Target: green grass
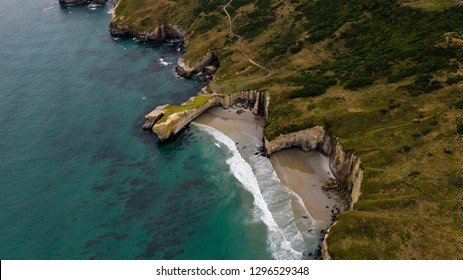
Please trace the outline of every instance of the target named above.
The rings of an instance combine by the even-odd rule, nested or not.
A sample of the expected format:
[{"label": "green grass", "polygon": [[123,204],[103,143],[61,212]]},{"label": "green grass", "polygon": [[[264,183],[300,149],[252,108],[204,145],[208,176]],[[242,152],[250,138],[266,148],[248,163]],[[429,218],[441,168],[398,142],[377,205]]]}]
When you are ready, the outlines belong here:
[{"label": "green grass", "polygon": [[165,122],[168,118],[171,115],[180,112],[193,109],[201,106],[207,103],[210,99],[214,97],[215,96],[207,94],[205,95],[200,95],[196,96],[193,100],[193,102],[189,103],[183,105],[175,106],[170,105],[165,108],[165,114],[158,122],[158,123]]}]

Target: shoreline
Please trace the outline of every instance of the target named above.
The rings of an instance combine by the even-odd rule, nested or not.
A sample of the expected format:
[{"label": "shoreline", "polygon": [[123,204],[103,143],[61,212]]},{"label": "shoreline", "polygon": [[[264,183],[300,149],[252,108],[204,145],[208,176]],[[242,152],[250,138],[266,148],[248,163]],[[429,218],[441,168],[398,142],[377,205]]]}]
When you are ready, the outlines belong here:
[{"label": "shoreline", "polygon": [[329,158],[316,151],[305,152],[300,149],[294,148],[290,148],[279,151],[269,156],[275,171],[283,184],[297,194],[303,202],[305,208],[316,221],[321,221],[324,227],[329,228],[333,221],[333,214],[343,208],[341,200],[336,194],[324,192],[322,188],[326,181],[334,176],[329,167]]},{"label": "shoreline", "polygon": [[[291,193],[290,198],[291,208],[295,223],[305,242],[310,256],[316,257],[321,250],[320,240],[333,223],[333,211],[341,205],[341,199],[334,194],[328,194],[321,189],[323,184],[327,179],[335,177],[330,170],[328,157],[317,151],[305,152],[295,147],[277,152],[268,157],[272,167],[282,185]],[[222,132],[234,141],[240,153],[245,160],[257,155],[264,156],[262,152],[263,146],[263,128],[266,121],[260,116],[256,116],[249,110],[245,110],[238,115],[236,108],[225,109],[219,106],[209,109],[196,118],[194,122],[209,126]]]}]

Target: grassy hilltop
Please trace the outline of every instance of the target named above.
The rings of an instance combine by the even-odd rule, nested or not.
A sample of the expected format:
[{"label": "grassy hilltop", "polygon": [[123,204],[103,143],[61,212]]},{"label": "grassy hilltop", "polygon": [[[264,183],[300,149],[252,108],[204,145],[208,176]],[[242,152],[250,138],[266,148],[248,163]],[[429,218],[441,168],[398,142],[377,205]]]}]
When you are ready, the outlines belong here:
[{"label": "grassy hilltop", "polygon": [[267,89],[271,95],[269,118],[265,130],[266,138],[272,139],[279,135],[321,124],[332,134],[340,137],[345,148],[360,156],[365,173],[361,197],[354,209],[339,216],[328,240],[330,255],[336,259],[463,259],[463,2],[456,0],[412,0],[408,1],[372,0],[234,0],[228,8],[233,21],[233,30],[245,38],[241,46],[253,60],[272,70],[270,77],[261,69],[250,64],[246,58],[236,50],[237,38],[229,35],[228,20],[222,8],[229,0],[120,0],[113,22],[140,30],[151,30],[163,23],[174,23],[188,30],[186,60],[192,65],[210,49],[218,50],[221,65],[210,87],[220,92],[232,92],[244,89]]}]

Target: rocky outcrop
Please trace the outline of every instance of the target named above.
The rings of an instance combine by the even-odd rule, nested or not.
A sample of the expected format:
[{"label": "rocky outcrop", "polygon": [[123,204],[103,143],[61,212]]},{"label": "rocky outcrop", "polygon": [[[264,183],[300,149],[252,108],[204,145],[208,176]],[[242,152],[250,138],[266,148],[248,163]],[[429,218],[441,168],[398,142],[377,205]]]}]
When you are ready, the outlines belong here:
[{"label": "rocky outcrop", "polygon": [[216,52],[210,51],[204,56],[202,60],[192,67],[189,67],[186,63],[183,57],[179,58],[177,63],[176,70],[179,75],[186,78],[190,77],[194,74],[201,72],[206,74],[211,75],[217,70],[220,65],[220,62]]},{"label": "rocky outcrop", "polygon": [[270,142],[265,139],[265,146],[266,154],[269,155],[284,148],[299,147],[305,151],[320,150],[327,154],[330,160],[330,168],[338,180],[341,191],[349,195],[348,199],[350,209],[353,209],[353,205],[357,202],[361,193],[360,188],[363,177],[363,172],[360,168],[361,161],[359,157],[350,152],[344,151],[342,146],[337,137],[328,135],[319,125],[308,129],[279,136]]},{"label": "rocky outcrop", "polygon": [[[152,131],[157,134],[158,138],[162,141],[167,139],[177,134],[184,128],[192,121],[208,109],[212,107],[220,105],[220,98],[216,97],[212,97],[205,104],[172,114],[168,116],[166,120],[156,123],[152,127]],[[155,114],[160,114],[165,115],[166,111],[158,107],[151,113]],[[193,102],[194,97],[187,102],[183,104],[187,104]],[[146,117],[147,121],[148,123],[148,118]]]},{"label": "rocky outcrop", "polygon": [[89,2],[90,3],[98,4],[102,5],[107,4],[105,3],[109,0],[59,0],[59,4],[64,6],[73,5]]},{"label": "rocky outcrop", "polygon": [[141,41],[147,42],[148,41],[156,41],[163,40],[176,39],[184,41],[187,32],[181,28],[176,25],[168,24],[163,24],[157,27],[153,30],[138,30],[135,28],[128,25],[120,25],[114,22],[114,19],[109,26],[109,30],[112,36],[132,36],[137,38]]},{"label": "rocky outcrop", "polygon": [[[323,261],[324,260],[331,260],[331,257],[328,251],[328,249],[327,238],[331,229],[331,227],[327,230],[327,231],[323,239],[321,252]],[[333,226],[338,222],[336,222],[331,225]]]},{"label": "rocky outcrop", "polygon": [[159,106],[154,110],[147,115],[145,117],[146,121],[144,125],[143,126],[143,130],[148,130],[152,129],[152,128],[158,120],[160,120],[165,114],[165,110],[168,105],[162,105],[164,106]]},{"label": "rocky outcrop", "polygon": [[[208,109],[215,106],[221,106],[226,109],[236,104],[247,104],[246,107],[250,108],[255,114],[268,115],[268,113],[265,104],[268,104],[268,93],[262,93],[254,90],[252,91],[243,91],[239,93],[225,95],[211,94],[209,100],[204,104],[190,108],[171,114],[164,120],[160,121],[168,112],[168,105],[160,106],[145,116],[146,121],[142,128],[145,130],[151,130],[158,135],[158,138],[162,141],[178,133],[192,121]],[[196,97],[193,97],[189,100],[181,105],[187,105],[193,103]]]}]

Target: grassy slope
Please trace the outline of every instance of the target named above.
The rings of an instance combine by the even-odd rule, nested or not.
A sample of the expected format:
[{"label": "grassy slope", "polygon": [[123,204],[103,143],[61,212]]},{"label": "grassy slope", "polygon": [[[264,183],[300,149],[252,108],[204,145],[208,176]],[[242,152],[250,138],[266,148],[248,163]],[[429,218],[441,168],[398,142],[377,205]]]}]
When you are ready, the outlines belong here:
[{"label": "grassy slope", "polygon": [[344,147],[361,156],[365,173],[361,198],[354,210],[341,215],[328,240],[331,255],[337,259],[404,259],[463,258],[463,145],[462,141],[463,125],[463,83],[458,75],[463,76],[463,9],[456,1],[436,1],[424,0],[395,2],[383,0],[327,0],[315,2],[308,0],[273,0],[271,5],[262,0],[234,0],[229,10],[233,18],[235,31],[246,38],[242,45],[254,60],[272,69],[273,73],[269,78],[261,78],[265,73],[249,64],[236,50],[236,38],[229,38],[226,16],[220,8],[228,1],[214,0],[121,0],[116,13],[116,21],[142,29],[165,22],[174,23],[189,29],[187,61],[195,62],[209,49],[218,49],[222,64],[210,86],[222,92],[231,92],[247,88],[266,88],[272,95],[271,110],[265,133],[269,140],[280,134],[320,124],[333,134],[341,137]]}]

